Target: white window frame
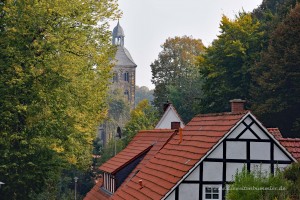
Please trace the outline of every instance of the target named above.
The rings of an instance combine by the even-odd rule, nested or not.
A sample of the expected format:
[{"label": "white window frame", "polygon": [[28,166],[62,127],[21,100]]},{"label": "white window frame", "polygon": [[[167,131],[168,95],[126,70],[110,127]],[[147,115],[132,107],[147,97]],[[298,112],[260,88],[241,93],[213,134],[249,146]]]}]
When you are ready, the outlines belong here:
[{"label": "white window frame", "polygon": [[[221,200],[222,198],[222,185],[217,184],[215,185],[203,185],[203,200]],[[213,198],[206,198],[206,193],[207,195],[206,190],[206,188],[210,188],[208,187],[213,188],[218,188],[218,198],[213,199],[215,198],[211,197]],[[212,194],[214,194],[212,190],[210,194],[214,195]]]}]

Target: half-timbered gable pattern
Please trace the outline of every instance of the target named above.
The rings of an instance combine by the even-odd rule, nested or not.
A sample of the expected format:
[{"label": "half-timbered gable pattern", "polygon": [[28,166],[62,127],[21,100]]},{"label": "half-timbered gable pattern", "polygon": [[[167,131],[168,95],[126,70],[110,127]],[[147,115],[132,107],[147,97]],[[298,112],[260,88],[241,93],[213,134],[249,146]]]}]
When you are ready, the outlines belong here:
[{"label": "half-timbered gable pattern", "polygon": [[[204,115],[199,115],[192,119],[185,127],[182,132],[182,137],[179,131],[155,156],[128,182],[122,187],[126,193],[121,193],[118,189],[112,197],[112,199],[125,199],[129,197],[139,196],[139,199],[161,199],[169,196],[179,198],[179,195],[183,195],[187,189],[193,187],[195,191],[199,191],[197,188],[197,184],[182,184],[181,188],[176,186],[183,177],[190,172],[203,156],[205,156],[218,142],[242,117],[245,113],[226,113],[222,114]],[[143,183],[143,187],[139,187],[139,182],[141,179]],[[191,193],[185,193],[189,195],[194,195]]]},{"label": "half-timbered gable pattern", "polygon": [[[232,112],[212,114],[197,115],[182,129],[178,131],[168,129],[161,129],[139,132],[126,149],[99,168],[104,172],[103,183],[100,190],[92,190],[88,195],[94,197],[96,192],[106,191],[110,199],[118,200],[137,199],[145,199],[188,200],[203,199],[201,200],[216,199],[221,200],[225,199],[227,187],[234,181],[235,174],[245,168],[249,171],[260,169],[267,174],[275,173],[277,169],[283,169],[293,162],[300,160],[300,138],[283,138],[279,130],[275,128],[266,129],[251,112],[243,110],[243,100],[232,100]],[[107,199],[103,193],[96,199]],[[93,198],[85,198],[85,200],[93,200]]]},{"label": "half-timbered gable pattern", "polygon": [[276,168],[283,169],[292,162],[296,161],[286,149],[260,124],[249,111],[235,126],[232,130],[227,133],[210,152],[205,155],[201,160],[182,181],[166,199],[224,199],[227,186],[234,181],[234,176],[237,171],[241,171],[244,166],[248,171],[260,169],[266,173],[274,173]]},{"label": "half-timbered gable pattern", "polygon": [[261,124],[249,111],[242,112],[198,115],[187,124],[183,130],[181,137],[179,132],[142,168],[127,182],[121,186],[122,190],[117,190],[110,199],[126,199],[130,198],[145,199],[166,199],[170,200],[191,199],[224,199],[227,185],[232,183],[235,173],[245,167],[250,171],[258,167],[267,172],[274,173],[277,167],[283,168],[295,160],[292,156]]}]

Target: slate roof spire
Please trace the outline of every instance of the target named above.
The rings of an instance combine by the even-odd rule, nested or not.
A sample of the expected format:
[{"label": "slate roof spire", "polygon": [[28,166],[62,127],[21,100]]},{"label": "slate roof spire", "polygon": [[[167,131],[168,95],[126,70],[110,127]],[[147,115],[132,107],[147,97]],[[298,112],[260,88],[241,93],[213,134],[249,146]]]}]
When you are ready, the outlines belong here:
[{"label": "slate roof spire", "polygon": [[113,30],[112,35],[112,43],[113,45],[122,46],[123,48],[124,44],[124,38],[125,36],[123,28],[120,26],[119,19],[118,22],[116,26]]}]

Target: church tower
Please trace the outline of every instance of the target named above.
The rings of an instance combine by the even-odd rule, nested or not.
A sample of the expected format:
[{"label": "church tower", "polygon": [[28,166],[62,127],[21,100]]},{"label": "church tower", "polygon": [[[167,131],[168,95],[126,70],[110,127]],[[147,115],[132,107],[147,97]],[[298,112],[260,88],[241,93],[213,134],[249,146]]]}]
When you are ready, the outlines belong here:
[{"label": "church tower", "polygon": [[115,58],[115,65],[113,69],[113,87],[117,87],[122,89],[124,93],[125,98],[127,99],[131,106],[131,108],[134,108],[135,96],[135,82],[136,68],[137,66],[133,60],[129,52],[124,46],[124,39],[125,37],[123,29],[120,25],[119,20],[117,26],[113,29],[112,36],[112,44],[117,46],[117,50]]}]

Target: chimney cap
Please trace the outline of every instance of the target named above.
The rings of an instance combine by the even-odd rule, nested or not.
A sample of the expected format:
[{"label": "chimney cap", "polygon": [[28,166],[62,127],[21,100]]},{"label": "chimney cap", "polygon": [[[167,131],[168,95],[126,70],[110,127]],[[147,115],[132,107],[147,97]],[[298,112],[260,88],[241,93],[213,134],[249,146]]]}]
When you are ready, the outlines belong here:
[{"label": "chimney cap", "polygon": [[245,111],[244,106],[244,105],[246,101],[241,99],[232,99],[234,100],[230,100],[231,106],[231,112],[233,113],[237,113]]},{"label": "chimney cap", "polygon": [[246,101],[247,100],[237,99],[233,99],[228,102],[233,103],[245,103]]}]

